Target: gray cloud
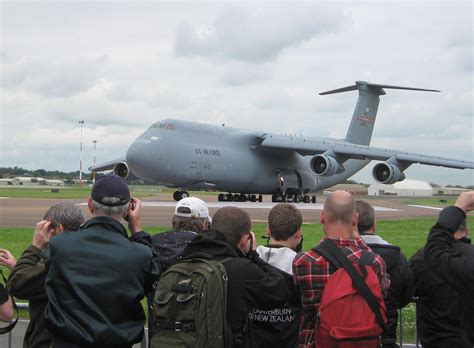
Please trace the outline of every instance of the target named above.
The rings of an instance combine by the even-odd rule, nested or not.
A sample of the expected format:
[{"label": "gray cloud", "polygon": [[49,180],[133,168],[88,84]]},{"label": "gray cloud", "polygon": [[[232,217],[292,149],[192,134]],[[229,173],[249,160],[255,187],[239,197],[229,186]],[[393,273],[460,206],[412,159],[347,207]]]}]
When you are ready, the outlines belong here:
[{"label": "gray cloud", "polygon": [[107,57],[102,56],[98,58],[50,61],[40,60],[32,60],[25,58],[21,58],[18,60],[6,59],[2,62],[3,76],[0,87],[10,89],[8,90],[54,97],[68,97],[85,92],[92,88],[100,78],[102,69],[107,64]]},{"label": "gray cloud", "polygon": [[[336,8],[329,9],[324,6],[302,4],[296,9],[286,4],[272,4],[274,5],[255,9],[236,9],[226,12],[218,17],[213,23],[207,26],[198,26],[188,22],[181,23],[176,31],[175,48],[177,56],[207,56],[226,61],[231,60],[254,62],[264,62],[274,60],[284,50],[311,39],[321,33],[338,31],[345,18],[344,14]],[[291,15],[287,12],[291,11]]]}]

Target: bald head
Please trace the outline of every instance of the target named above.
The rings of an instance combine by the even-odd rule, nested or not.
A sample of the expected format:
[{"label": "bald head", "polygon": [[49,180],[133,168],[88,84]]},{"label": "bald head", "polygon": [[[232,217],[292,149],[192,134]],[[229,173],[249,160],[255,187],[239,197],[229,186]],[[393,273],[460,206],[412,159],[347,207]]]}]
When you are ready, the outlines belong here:
[{"label": "bald head", "polygon": [[350,226],[353,224],[355,212],[355,202],[353,198],[350,194],[345,191],[335,191],[326,199],[321,217],[322,223],[326,224],[331,224],[346,225]]}]

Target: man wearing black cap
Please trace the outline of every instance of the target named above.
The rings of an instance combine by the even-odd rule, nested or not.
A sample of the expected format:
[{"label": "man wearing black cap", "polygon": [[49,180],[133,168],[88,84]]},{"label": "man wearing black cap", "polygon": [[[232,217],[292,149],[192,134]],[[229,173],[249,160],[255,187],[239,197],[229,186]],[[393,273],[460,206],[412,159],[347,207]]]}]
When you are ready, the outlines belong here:
[{"label": "man wearing black cap", "polygon": [[[62,233],[51,240],[43,255],[48,272],[45,285],[48,299],[48,303],[45,309],[45,323],[53,336],[52,347],[113,347],[118,348],[129,347],[143,338],[145,316],[140,302],[146,292],[151,291],[153,283],[159,275],[158,261],[149,244],[149,236],[141,230],[141,202],[136,198],[131,199],[128,185],[120,176],[106,175],[97,180],[92,189],[91,196],[87,202],[89,210],[93,217],[77,231]],[[120,222],[122,218],[127,220],[132,237],[128,238],[126,230]]]}]

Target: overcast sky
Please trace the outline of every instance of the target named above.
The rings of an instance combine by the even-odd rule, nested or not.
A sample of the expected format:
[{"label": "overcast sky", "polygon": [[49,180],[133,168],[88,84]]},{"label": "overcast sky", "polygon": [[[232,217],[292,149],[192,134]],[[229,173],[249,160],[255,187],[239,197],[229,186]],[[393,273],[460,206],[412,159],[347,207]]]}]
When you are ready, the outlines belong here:
[{"label": "overcast sky", "polygon": [[[292,133],[306,137],[321,136],[344,138],[357,98],[357,92],[320,96],[319,92],[353,84],[357,80],[396,85],[440,89],[442,93],[389,90],[382,96],[371,145],[454,158],[474,160],[473,117],[473,6],[471,1],[427,2],[262,2],[188,2],[35,2],[1,1],[1,166],[17,166],[26,168],[71,171],[79,169],[80,128],[78,121],[83,119],[84,168],[93,164],[93,139],[97,140],[97,162],[107,161],[124,155],[129,144],[158,119],[175,118],[277,133]],[[474,185],[474,170],[457,170],[415,165],[406,170],[407,177],[442,184]],[[370,165],[352,179],[368,183],[373,182]]]}]

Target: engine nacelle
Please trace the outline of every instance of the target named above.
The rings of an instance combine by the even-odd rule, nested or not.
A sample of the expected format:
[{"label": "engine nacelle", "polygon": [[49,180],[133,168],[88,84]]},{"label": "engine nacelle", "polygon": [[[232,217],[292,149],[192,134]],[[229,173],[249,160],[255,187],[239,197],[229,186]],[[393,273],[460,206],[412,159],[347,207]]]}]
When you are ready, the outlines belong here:
[{"label": "engine nacelle", "polygon": [[114,174],[119,176],[125,179],[126,180],[130,179],[133,175],[128,166],[127,163],[124,162],[120,162],[114,165],[113,172]]},{"label": "engine nacelle", "polygon": [[317,155],[312,158],[310,162],[310,166],[312,171],[317,175],[324,176],[330,176],[342,171],[343,170],[342,165],[333,157],[329,156],[322,154],[324,155]]},{"label": "engine nacelle", "polygon": [[399,167],[395,165],[390,163],[385,162],[383,163],[379,163],[374,166],[372,174],[376,181],[385,184],[392,184],[396,182],[401,181],[405,179],[405,174],[401,171]]}]

